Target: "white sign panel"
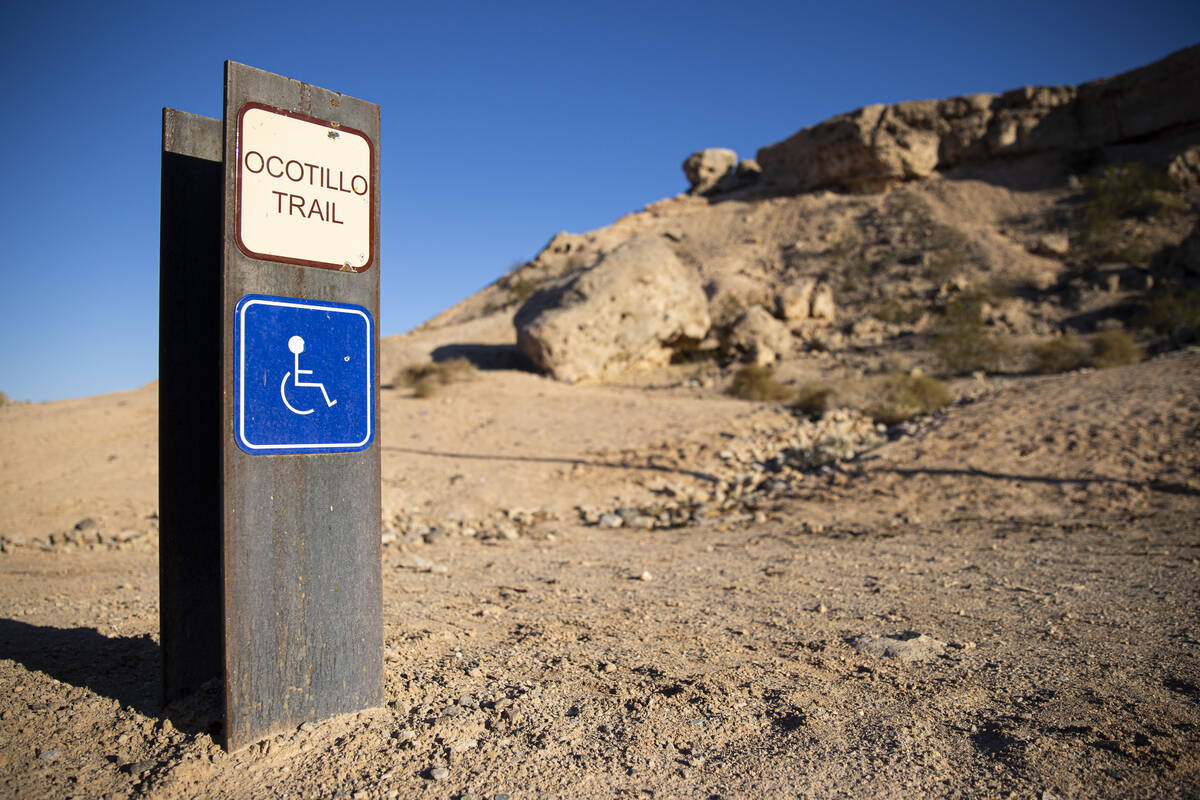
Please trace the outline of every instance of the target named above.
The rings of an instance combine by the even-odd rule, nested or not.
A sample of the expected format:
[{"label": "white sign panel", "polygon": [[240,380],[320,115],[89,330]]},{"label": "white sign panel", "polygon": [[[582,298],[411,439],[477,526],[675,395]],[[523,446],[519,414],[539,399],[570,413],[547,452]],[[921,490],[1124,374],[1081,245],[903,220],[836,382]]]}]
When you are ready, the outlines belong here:
[{"label": "white sign panel", "polygon": [[251,257],[361,273],[373,262],[374,156],[371,140],[362,132],[332,123],[255,104],[246,104],[239,115],[238,142],[238,191],[237,234],[240,247]]}]

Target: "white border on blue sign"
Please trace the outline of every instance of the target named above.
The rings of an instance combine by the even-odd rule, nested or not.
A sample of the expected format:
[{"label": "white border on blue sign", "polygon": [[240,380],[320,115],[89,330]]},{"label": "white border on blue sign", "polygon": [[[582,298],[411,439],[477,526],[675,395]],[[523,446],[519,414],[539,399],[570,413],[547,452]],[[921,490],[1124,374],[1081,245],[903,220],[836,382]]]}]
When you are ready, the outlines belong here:
[{"label": "white border on blue sign", "polygon": [[[236,310],[238,318],[238,351],[237,355],[239,370],[237,377],[238,391],[238,417],[236,421],[237,437],[243,447],[253,451],[282,450],[300,451],[322,448],[352,450],[365,448],[373,438],[374,362],[374,350],[373,322],[369,314],[364,309],[296,301],[272,300],[250,295],[240,300]],[[367,432],[363,439],[354,443],[315,443],[253,444],[245,436],[245,372],[246,312],[252,305],[265,305],[359,315],[366,323],[366,350],[371,362],[368,367],[366,390],[367,406],[366,410]]]}]

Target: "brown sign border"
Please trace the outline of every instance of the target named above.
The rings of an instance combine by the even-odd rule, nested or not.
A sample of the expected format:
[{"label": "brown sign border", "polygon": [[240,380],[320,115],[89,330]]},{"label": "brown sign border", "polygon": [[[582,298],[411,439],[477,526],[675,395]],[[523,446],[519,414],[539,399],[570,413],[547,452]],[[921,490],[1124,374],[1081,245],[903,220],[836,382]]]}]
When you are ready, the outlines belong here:
[{"label": "brown sign border", "polygon": [[[235,213],[236,239],[239,247],[244,253],[252,258],[302,266],[336,270],[342,272],[362,273],[371,268],[375,261],[377,191],[378,181],[374,143],[365,132],[337,123],[257,102],[248,102],[240,108],[238,114],[235,151],[236,157],[236,204]],[[317,261],[259,253],[249,248],[242,240],[242,169],[243,121],[245,113],[253,109],[258,109],[326,127],[341,132],[356,134],[366,141],[369,150],[371,182],[370,206],[369,257],[362,267],[350,267],[344,264]]]}]

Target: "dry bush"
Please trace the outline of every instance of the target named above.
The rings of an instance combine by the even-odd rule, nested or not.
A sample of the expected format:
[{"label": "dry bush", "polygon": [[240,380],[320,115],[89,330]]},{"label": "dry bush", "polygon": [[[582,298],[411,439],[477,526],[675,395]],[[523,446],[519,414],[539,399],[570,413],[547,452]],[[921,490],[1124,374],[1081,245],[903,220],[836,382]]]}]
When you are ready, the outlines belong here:
[{"label": "dry bush", "polygon": [[1126,331],[1118,329],[1102,331],[1094,337],[1092,344],[1091,365],[1098,368],[1104,368],[1137,363],[1141,361],[1145,353]]},{"label": "dry bush", "polygon": [[874,306],[871,313],[876,319],[893,324],[914,324],[920,321],[926,310],[916,303],[905,303],[895,298],[890,298]]},{"label": "dry bush", "polygon": [[1083,210],[1085,229],[1105,225],[1114,220],[1132,217],[1144,218],[1173,219],[1188,209],[1187,201],[1170,182],[1165,173],[1148,171],[1141,162],[1130,162],[1124,164],[1107,166],[1099,176],[1084,179],[1083,184],[1087,194]]},{"label": "dry bush", "polygon": [[878,422],[890,425],[935,412],[948,406],[952,399],[949,389],[940,381],[932,377],[901,374],[894,374],[870,381],[865,388],[867,403],[862,411]]},{"label": "dry bush", "polygon": [[478,370],[467,358],[460,357],[442,362],[430,362],[423,364],[411,364],[400,370],[393,381],[393,385],[411,387],[415,397],[426,398],[433,395],[439,385],[446,385],[468,379]]},{"label": "dry bush", "polygon": [[1087,343],[1070,334],[1034,346],[1034,354],[1038,371],[1044,374],[1058,373],[1079,369],[1087,363],[1090,354]]},{"label": "dry bush", "polygon": [[982,323],[982,308],[984,303],[996,299],[994,294],[986,289],[963,293],[951,300],[943,311],[944,319],[942,331],[934,340],[934,352],[941,361],[949,375],[960,375],[980,371],[996,371],[1012,349],[1010,344]]},{"label": "dry bush", "polygon": [[797,392],[792,405],[794,409],[808,415],[816,415],[823,414],[830,406],[830,401],[835,389],[827,385],[821,384],[804,384]]},{"label": "dry bush", "polygon": [[510,294],[516,302],[522,302],[527,299],[533,294],[537,287],[537,283],[523,276],[518,276],[514,281],[510,281],[507,287]]},{"label": "dry bush", "polygon": [[727,391],[729,395],[743,399],[757,401],[783,402],[792,398],[793,394],[792,390],[775,380],[773,370],[770,366],[746,365],[737,370]]},{"label": "dry bush", "polygon": [[850,292],[862,287],[868,280],[871,271],[861,236],[855,229],[848,229],[831,245],[826,254],[834,270],[838,273],[841,280],[839,287],[841,292]]},{"label": "dry bush", "polygon": [[926,243],[927,256],[924,276],[935,283],[940,284],[951,279],[962,270],[965,265],[973,264],[977,259],[969,238],[960,230],[951,226],[937,225],[932,231]]},{"label": "dry bush", "polygon": [[1141,315],[1143,324],[1159,334],[1167,336],[1173,339],[1186,340],[1194,336],[1200,329],[1200,289],[1182,293],[1169,286],[1153,295],[1145,304]]},{"label": "dry bush", "polygon": [[1087,341],[1070,334],[1037,345],[1033,350],[1038,370],[1045,374],[1065,372],[1087,367],[1102,368],[1138,363],[1144,356],[1144,351],[1125,330],[1112,329],[1101,332]]},{"label": "dry bush", "polygon": [[934,350],[949,375],[963,375],[979,371],[990,372],[998,370],[1006,357],[1011,353],[1011,345],[980,322],[955,325],[946,329],[934,340]]},{"label": "dry bush", "polygon": [[1144,266],[1149,263],[1155,248],[1134,221],[1172,221],[1188,209],[1188,202],[1164,173],[1147,171],[1141,163],[1132,162],[1120,165],[1109,165],[1100,175],[1083,180],[1086,197],[1081,209],[1079,242],[1083,264],[1115,260]]}]

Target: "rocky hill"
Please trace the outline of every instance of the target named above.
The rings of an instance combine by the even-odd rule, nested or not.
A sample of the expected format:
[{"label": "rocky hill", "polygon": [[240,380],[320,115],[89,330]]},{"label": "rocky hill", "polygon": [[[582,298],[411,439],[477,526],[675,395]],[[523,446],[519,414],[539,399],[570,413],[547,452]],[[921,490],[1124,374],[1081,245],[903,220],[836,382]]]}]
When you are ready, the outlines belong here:
[{"label": "rocky hill", "polygon": [[[1135,346],[1158,352],[1190,341],[1196,325],[1198,240],[1196,204],[1200,175],[1200,44],[1131,72],[1073,87],[1026,87],[1008,92],[870,106],[825,120],[740,161],[734,152],[717,148],[693,154],[683,163],[690,191],[655,203],[595,231],[557,234],[533,259],[384,348],[391,369],[410,362],[464,356],[482,366],[529,366],[566,381],[699,382],[721,388],[743,361],[772,366],[790,386],[886,373],[1025,372],[1045,365],[1038,351],[1067,336],[1066,348],[1085,352],[1096,333],[1122,329]],[[976,353],[946,353],[946,336],[964,337]]]}]

